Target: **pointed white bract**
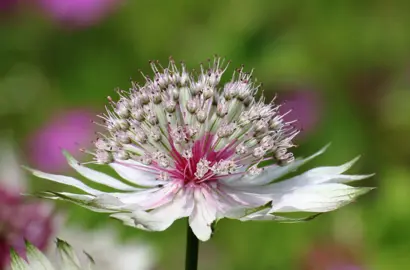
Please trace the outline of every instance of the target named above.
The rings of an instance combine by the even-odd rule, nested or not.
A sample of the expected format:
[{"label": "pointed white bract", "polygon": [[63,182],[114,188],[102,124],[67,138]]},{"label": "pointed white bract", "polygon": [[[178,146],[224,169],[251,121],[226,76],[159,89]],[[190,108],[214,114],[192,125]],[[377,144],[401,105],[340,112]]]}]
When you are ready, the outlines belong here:
[{"label": "pointed white bract", "polygon": [[[303,164],[324,152],[325,148],[308,158],[295,160],[289,149],[295,146],[292,141],[299,131],[294,129],[291,122],[286,122],[273,101],[265,105],[263,94],[259,99],[255,98],[261,86],[252,81],[252,73],[245,73],[241,67],[235,71],[230,81],[224,84],[219,83],[226,68],[221,59],[217,57],[206,65],[201,65],[199,74],[188,73],[184,64],[177,66],[171,58],[168,68],[152,62],[153,78],[144,75],[145,82],[142,86],[134,82],[128,91],[118,90],[119,98],[117,102],[110,98],[106,114],[99,116],[104,120],[101,124],[107,131],[95,140],[96,151],[88,151],[93,157],[93,164],[108,165],[118,174],[116,178],[81,164],[65,152],[70,166],[89,181],[84,182],[72,177],[48,174],[35,170],[31,170],[34,175],[49,180],[72,186],[82,190],[82,194],[62,192],[44,192],[39,195],[47,198],[67,200],[98,212],[105,212],[131,226],[146,230],[162,231],[168,228],[176,219],[188,217],[190,225],[199,240],[206,241],[211,237],[213,222],[224,217],[245,220],[274,220],[284,222],[294,222],[306,220],[313,215],[334,210],[352,201],[370,189],[347,186],[347,182],[364,179],[370,175],[344,175],[356,160],[337,167],[320,167],[280,182],[288,173],[294,171]],[[282,213],[299,212],[313,213],[302,219],[285,218]],[[104,192],[94,187],[95,183],[111,188],[113,192]]]},{"label": "pointed white bract", "polygon": [[90,255],[84,252],[83,256],[86,258],[86,263],[81,263],[77,255],[69,244],[63,240],[57,239],[56,242],[59,258],[60,263],[57,265],[53,265],[49,259],[39,250],[35,246],[28,242],[26,242],[26,260],[21,257],[13,250],[11,250],[11,269],[14,270],[91,270],[94,263]]}]

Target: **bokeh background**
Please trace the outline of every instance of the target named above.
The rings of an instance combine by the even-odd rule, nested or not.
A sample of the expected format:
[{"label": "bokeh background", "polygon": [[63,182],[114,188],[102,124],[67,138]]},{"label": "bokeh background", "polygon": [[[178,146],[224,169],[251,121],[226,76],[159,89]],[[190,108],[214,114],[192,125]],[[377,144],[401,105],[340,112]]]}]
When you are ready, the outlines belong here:
[{"label": "bokeh background", "polygon": [[[140,80],[139,69],[150,73],[148,60],[157,59],[166,65],[169,55],[193,68],[216,53],[232,60],[230,71],[242,64],[249,70],[254,68],[255,77],[264,84],[265,94],[272,97],[276,94],[292,112],[288,117],[299,119],[298,125],[302,129],[295,154],[304,157],[331,141],[333,146],[325,154],[303,168],[307,169],[316,165],[338,165],[358,155],[363,156],[352,172],[377,174],[360,185],[377,186],[376,190],[347,207],[304,224],[284,224],[257,222],[220,221],[212,240],[200,245],[200,269],[243,270],[254,269],[349,270],[408,269],[410,262],[410,133],[410,2],[396,0],[350,1],[325,1],[213,0],[201,1],[179,0],[168,1],[150,0],[0,0],[0,132],[9,134],[17,147],[22,163],[48,171],[69,173],[61,154],[61,148],[68,149],[80,160],[90,159],[77,149],[90,145],[97,127],[90,122],[98,112],[103,112],[108,94],[114,96],[114,87],[129,88],[129,78]],[[92,213],[70,204],[57,204],[57,213],[64,213],[64,226],[81,226],[92,232],[108,226],[115,228],[119,241],[139,240],[148,243],[155,249],[155,269],[183,269],[186,221],[180,220],[165,232],[149,233],[128,228],[102,214]],[[63,187],[30,177],[27,189],[31,191]],[[9,182],[18,182],[17,175],[10,176]],[[0,236],[7,233],[0,229]]]}]

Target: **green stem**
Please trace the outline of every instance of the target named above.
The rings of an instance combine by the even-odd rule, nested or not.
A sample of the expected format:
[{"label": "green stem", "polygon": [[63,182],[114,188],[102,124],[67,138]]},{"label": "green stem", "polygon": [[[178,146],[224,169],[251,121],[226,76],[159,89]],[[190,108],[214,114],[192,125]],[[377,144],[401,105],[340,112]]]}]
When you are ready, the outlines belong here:
[{"label": "green stem", "polygon": [[187,236],[186,253],[186,257],[185,270],[197,270],[198,266],[198,258],[199,242],[197,238],[188,224],[187,229]]}]

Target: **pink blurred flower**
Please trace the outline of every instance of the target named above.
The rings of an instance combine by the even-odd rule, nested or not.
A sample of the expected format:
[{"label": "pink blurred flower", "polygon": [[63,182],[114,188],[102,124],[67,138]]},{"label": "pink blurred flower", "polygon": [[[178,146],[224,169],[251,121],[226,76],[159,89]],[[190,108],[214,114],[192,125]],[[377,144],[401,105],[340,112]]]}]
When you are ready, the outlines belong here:
[{"label": "pink blurred flower", "polygon": [[23,200],[19,193],[12,193],[0,186],[0,269],[4,269],[9,260],[9,252],[11,247],[21,254],[24,252],[25,248],[24,240],[27,240],[40,249],[44,249],[46,248],[53,233],[54,224],[52,217],[52,208],[47,205],[33,202],[29,203]]},{"label": "pink blurred flower", "polygon": [[115,7],[119,4],[121,0],[38,0],[41,6],[48,15],[53,19],[64,24],[71,26],[77,26],[79,27],[92,25],[98,22],[114,10]]},{"label": "pink blurred flower", "polygon": [[353,253],[351,249],[343,245],[334,243],[327,244],[322,244],[314,246],[312,248],[307,254],[303,262],[301,269],[306,270],[363,270],[365,269],[358,259],[356,254]]},{"label": "pink blurred flower", "polygon": [[0,0],[0,13],[5,13],[13,9],[17,6],[18,2],[18,0]]},{"label": "pink blurred flower", "polygon": [[61,171],[68,167],[66,161],[62,153],[62,149],[79,153],[78,148],[89,146],[94,136],[95,126],[91,121],[94,117],[93,113],[86,110],[78,109],[61,113],[55,116],[38,130],[33,135],[29,137],[28,146],[28,153],[31,164],[44,170]]},{"label": "pink blurred flower", "polygon": [[23,173],[20,166],[21,162],[10,132],[0,133],[0,149],[3,149],[0,153],[0,269],[5,269],[8,264],[10,248],[12,247],[22,255],[24,255],[25,246],[24,241],[25,239],[31,242],[38,248],[43,250],[47,248],[49,241],[52,238],[59,221],[53,213],[53,205],[31,201],[25,201],[26,198],[19,195],[23,192],[26,192],[27,179],[25,173]]},{"label": "pink blurred flower", "polygon": [[321,116],[322,102],[320,94],[316,91],[304,90],[297,90],[293,91],[289,91],[283,92],[279,95],[280,100],[283,101],[280,111],[283,114],[290,112],[284,117],[285,121],[291,121],[295,119],[299,119],[293,124],[297,129],[301,130],[300,136],[305,135],[314,130],[320,121]]}]

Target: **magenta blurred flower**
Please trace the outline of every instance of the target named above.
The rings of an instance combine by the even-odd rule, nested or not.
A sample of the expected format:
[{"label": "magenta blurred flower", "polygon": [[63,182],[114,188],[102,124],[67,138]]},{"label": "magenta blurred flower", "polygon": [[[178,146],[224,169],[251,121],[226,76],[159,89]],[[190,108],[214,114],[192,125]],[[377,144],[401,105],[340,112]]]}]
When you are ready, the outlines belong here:
[{"label": "magenta blurred flower", "polygon": [[0,269],[5,269],[5,267],[9,261],[9,256],[10,248],[12,247],[18,252],[23,255],[25,248],[24,240],[27,240],[40,249],[45,249],[47,246],[53,232],[54,225],[52,217],[52,208],[42,203],[32,203],[24,202],[19,193],[12,193],[7,190],[0,187]]},{"label": "magenta blurred flower", "polygon": [[94,137],[95,125],[90,121],[96,117],[92,112],[86,110],[78,109],[61,113],[55,116],[48,122],[31,136],[29,137],[28,148],[28,154],[32,164],[45,170],[60,171],[68,167],[66,160],[62,154],[62,149],[77,152],[79,148],[89,146]]},{"label": "magenta blurred flower", "polygon": [[332,243],[334,244],[325,244],[314,246],[308,253],[305,259],[304,258],[302,269],[305,270],[363,270],[365,269],[359,261],[356,256],[348,247],[338,244]]},{"label": "magenta blurred flower", "polygon": [[320,120],[320,116],[322,107],[322,102],[320,94],[316,91],[304,90],[298,90],[294,91],[290,91],[282,92],[279,96],[283,103],[280,110],[282,114],[289,113],[284,117],[285,121],[292,121],[294,118],[299,120],[293,124],[297,129],[301,130],[300,137],[314,130],[314,129],[318,124]]},{"label": "magenta blurred flower", "polygon": [[114,10],[121,0],[38,0],[40,4],[44,10],[53,19],[59,22],[66,24],[70,26],[79,26],[77,27],[88,26],[94,24],[98,22]]},{"label": "magenta blurred flower", "polygon": [[0,12],[7,12],[11,10],[17,6],[18,2],[18,0],[0,0]]}]

